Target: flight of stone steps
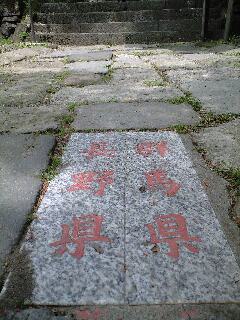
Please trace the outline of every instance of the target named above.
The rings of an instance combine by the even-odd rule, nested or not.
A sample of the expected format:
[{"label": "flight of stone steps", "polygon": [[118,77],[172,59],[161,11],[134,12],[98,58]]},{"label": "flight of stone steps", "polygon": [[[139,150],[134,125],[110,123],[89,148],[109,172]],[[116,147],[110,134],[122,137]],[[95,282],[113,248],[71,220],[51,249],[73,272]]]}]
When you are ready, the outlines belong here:
[{"label": "flight of stone steps", "polygon": [[125,1],[119,0],[91,1],[87,0],[79,2],[76,0],[42,0],[40,8],[35,18],[35,28],[36,36],[38,41],[50,41],[54,43],[81,45],[139,43],[155,43],[165,41],[171,41],[194,40],[200,38],[201,24],[202,4],[203,0],[129,0]]}]

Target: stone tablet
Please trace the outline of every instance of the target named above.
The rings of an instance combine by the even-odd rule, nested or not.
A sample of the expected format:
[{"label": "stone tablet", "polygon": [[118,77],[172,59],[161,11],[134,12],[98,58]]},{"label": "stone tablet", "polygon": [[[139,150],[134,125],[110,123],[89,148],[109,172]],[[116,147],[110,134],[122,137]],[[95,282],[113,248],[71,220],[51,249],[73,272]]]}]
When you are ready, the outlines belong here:
[{"label": "stone tablet", "polygon": [[79,133],[73,134],[63,156],[63,167],[61,172],[50,184],[49,189],[38,211],[38,217],[31,226],[31,241],[26,240],[24,246],[27,250],[33,266],[34,287],[31,304],[45,305],[128,304],[136,305],[169,303],[226,302],[240,302],[239,267],[223,233],[180,138],[177,134],[172,132],[140,133],[128,133]]}]

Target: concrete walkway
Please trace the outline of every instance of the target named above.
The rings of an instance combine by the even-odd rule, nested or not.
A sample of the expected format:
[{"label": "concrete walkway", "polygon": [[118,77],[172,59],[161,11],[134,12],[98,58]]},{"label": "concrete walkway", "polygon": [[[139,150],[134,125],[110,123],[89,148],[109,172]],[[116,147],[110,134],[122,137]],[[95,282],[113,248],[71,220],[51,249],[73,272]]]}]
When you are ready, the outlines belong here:
[{"label": "concrete walkway", "polygon": [[1,229],[0,262],[1,281],[0,306],[0,319],[24,320],[47,319],[217,319],[240,319],[240,201],[239,197],[240,147],[240,92],[239,88],[240,70],[240,48],[232,45],[201,47],[193,42],[148,47],[139,45],[131,46],[60,47],[56,49],[40,46],[18,49],[0,54],[0,225]]}]

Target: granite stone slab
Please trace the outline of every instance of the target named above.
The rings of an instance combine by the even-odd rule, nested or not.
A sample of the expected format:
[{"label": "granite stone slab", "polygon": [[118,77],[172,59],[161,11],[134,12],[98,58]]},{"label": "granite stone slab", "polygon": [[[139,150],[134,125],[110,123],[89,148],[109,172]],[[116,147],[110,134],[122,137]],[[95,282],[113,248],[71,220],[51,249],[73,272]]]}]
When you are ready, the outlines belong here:
[{"label": "granite stone slab", "polygon": [[50,136],[44,135],[37,136],[31,135],[11,135],[5,134],[0,136],[0,232],[0,273],[2,273],[4,260],[10,252],[12,247],[18,238],[26,220],[27,215],[31,210],[36,200],[41,184],[40,175],[42,170],[46,168],[49,159],[48,154],[54,144],[54,138]]},{"label": "granite stone slab", "polygon": [[[26,247],[30,252],[36,285],[33,292],[32,302],[36,304],[73,305],[98,303],[103,304],[109,303],[120,304],[124,301],[124,183],[125,178],[123,165],[126,145],[117,134],[107,135],[100,134],[95,135],[73,134],[63,157],[63,170],[50,184],[48,191],[38,211],[38,219],[34,221],[31,228],[35,241],[26,243]],[[102,236],[106,239],[93,241],[86,241],[84,254],[73,256],[76,249],[74,243],[68,245],[69,252],[53,254],[59,248],[49,245],[61,239],[61,225],[68,225],[71,233],[74,223],[74,218],[83,219],[90,215],[97,215],[99,219],[103,219],[99,237]],[[110,147],[114,146],[114,150],[109,149],[109,157],[91,157],[92,143],[101,141],[108,143]],[[82,189],[75,189],[74,175],[81,173],[87,175],[92,183],[88,182],[88,178],[85,176]],[[101,195],[101,178],[107,181]],[[104,172],[110,176],[104,178]]]},{"label": "granite stone slab", "polygon": [[193,138],[197,144],[201,146],[206,151],[206,155],[211,162],[215,166],[220,166],[225,169],[229,169],[231,168],[237,170],[240,166],[240,119],[234,120],[216,127],[206,128],[202,130],[198,133],[193,134]]},{"label": "granite stone slab", "polygon": [[130,83],[129,82],[114,84],[93,85],[82,88],[63,88],[58,91],[54,96],[52,100],[52,104],[58,104],[62,105],[63,101],[67,104],[67,103],[74,102],[81,104],[88,103],[100,103],[113,102],[152,101],[154,100],[161,101],[173,98],[182,95],[182,91],[169,85],[165,87],[149,87],[141,80],[140,82]]},{"label": "granite stone slab", "polygon": [[37,105],[19,108],[17,107],[7,107],[0,111],[0,132],[25,133],[30,133],[35,132],[44,131],[48,129],[57,129],[59,124],[59,120],[63,115],[67,113],[67,106],[63,104],[58,106],[45,104],[46,105]]},{"label": "granite stone slab", "polygon": [[73,74],[64,79],[63,84],[65,86],[70,86],[81,87],[89,85],[97,84],[103,82],[102,77],[100,74],[95,74],[87,73],[85,74]]},{"label": "granite stone slab", "polygon": [[137,56],[133,55],[125,54],[118,54],[114,60],[113,66],[113,69],[124,68],[136,68],[149,69],[151,68],[150,64],[149,64],[145,62]]},{"label": "granite stone slab", "polygon": [[49,50],[48,49],[41,47],[43,48],[24,48],[13,50],[11,50],[11,54],[8,53],[10,52],[1,53],[0,56],[0,66],[3,66],[8,65],[15,62],[20,61],[24,59],[30,58],[39,54],[47,53],[45,52]]},{"label": "granite stone slab", "polygon": [[191,70],[178,71],[180,70],[175,71],[173,70],[168,72],[168,75],[171,80],[179,84],[181,88],[192,93],[194,97],[195,97],[201,101],[203,108],[210,112],[218,114],[233,113],[240,114],[239,100],[240,102],[240,87],[239,89],[240,69],[228,68],[217,68],[215,69],[208,69],[189,71]]},{"label": "granite stone slab", "polygon": [[[52,181],[37,213],[37,218],[32,224],[25,242],[24,247],[29,253],[33,270],[34,287],[31,303],[52,305],[125,304],[135,305],[177,303],[227,303],[240,301],[240,271],[233,254],[182,142],[177,134],[168,131],[152,133],[78,133],[73,134],[63,156],[63,164],[60,174]],[[85,253],[76,251],[81,229],[77,223],[88,214],[101,216],[103,220],[97,234],[108,238],[85,240]],[[103,171],[113,174],[110,179],[99,180]],[[101,186],[100,181],[104,181],[101,195]]]},{"label": "granite stone slab", "polygon": [[[186,303],[201,302],[240,302],[239,268],[232,252],[198,178],[179,136],[174,133],[164,132],[162,133],[128,133],[128,164],[126,172],[128,176],[126,188],[126,266],[126,299],[129,304]],[[153,143],[152,152],[144,153],[149,151],[149,146],[145,149],[139,148],[142,153],[138,154],[136,146],[142,143]],[[181,241],[178,226],[185,225],[186,239]],[[157,143],[164,141],[168,149],[156,150]],[[178,239],[175,245],[173,238]]]},{"label": "granite stone slab", "polygon": [[195,62],[180,55],[174,54],[166,54],[162,53],[164,54],[144,56],[142,57],[143,61],[152,63],[154,65],[159,69],[162,70],[177,69],[182,68],[186,68],[190,69],[198,67],[197,66]]},{"label": "granite stone slab", "polygon": [[3,84],[0,88],[0,110],[3,111],[7,107],[17,107],[19,108],[27,106],[35,105],[41,103],[47,94],[48,89],[50,88],[53,82],[54,78],[51,73],[37,73],[39,74],[23,75],[18,75],[4,74],[1,76],[6,78],[2,80]]},{"label": "granite stone slab", "polygon": [[172,125],[181,124],[194,124],[198,123],[200,119],[197,113],[188,105],[180,104],[182,105],[176,105],[160,102],[147,102],[143,103],[119,103],[101,104],[82,106],[78,109],[77,116],[72,126],[77,130],[96,129],[137,129],[146,128],[150,129],[161,128],[166,128]]},{"label": "granite stone slab", "polygon": [[100,61],[111,60],[113,54],[111,50],[103,50],[99,51],[94,51],[78,53],[73,53],[68,56],[68,57],[70,60],[71,61]]},{"label": "granite stone slab", "polygon": [[85,72],[91,73],[98,74],[96,73],[105,74],[108,72],[108,68],[111,64],[111,61],[85,61],[83,62],[76,62],[70,63],[66,65],[66,69],[70,71],[74,72],[87,73]]},{"label": "granite stone slab", "polygon": [[118,68],[120,69],[115,69],[112,74],[111,84],[114,83],[118,84],[120,81],[124,83],[128,82],[131,87],[134,83],[142,81],[157,79],[159,78],[159,74],[154,69],[134,68],[121,68],[123,69]]}]

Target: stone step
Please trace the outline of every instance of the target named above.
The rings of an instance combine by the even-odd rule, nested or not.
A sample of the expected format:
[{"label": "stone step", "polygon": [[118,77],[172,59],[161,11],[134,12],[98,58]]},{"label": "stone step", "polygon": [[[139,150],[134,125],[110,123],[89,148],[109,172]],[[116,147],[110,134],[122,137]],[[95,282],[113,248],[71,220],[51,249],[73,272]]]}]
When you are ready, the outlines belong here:
[{"label": "stone step", "polygon": [[[163,2],[167,8],[168,7],[175,5],[177,7],[183,7],[191,5],[193,7],[202,7],[203,5],[203,0],[154,0],[157,2]],[[80,0],[82,1],[76,0],[40,0],[41,4],[45,4],[47,3],[54,4],[65,3],[69,4],[83,2],[87,3],[91,3],[94,1],[90,0]],[[100,3],[107,2],[127,2],[123,0],[95,0],[94,2]],[[142,1],[148,2],[152,0],[126,0],[129,2],[133,1],[136,2],[144,2]],[[218,0],[213,0],[216,1],[220,1]]]},{"label": "stone step", "polygon": [[61,12],[69,13],[80,12],[82,13],[87,12],[124,11],[154,10],[171,9],[195,8],[199,8],[194,0],[187,1],[181,2],[183,1],[177,1],[153,0],[147,1],[129,1],[121,2],[114,1],[94,2],[84,2],[68,3],[64,2],[54,3],[46,3],[41,6],[40,12],[45,13],[63,13]]},{"label": "stone step", "polygon": [[35,32],[46,33],[107,33],[111,30],[111,33],[128,32],[143,32],[147,30],[152,31],[162,31],[162,32],[179,30],[187,32],[191,27],[191,30],[199,31],[201,28],[201,19],[184,19],[186,20],[181,20],[174,23],[170,20],[149,21],[139,22],[120,22],[98,23],[82,23],[78,24],[74,23],[68,24],[53,24],[49,25],[45,24],[35,24]]},{"label": "stone step", "polygon": [[39,22],[49,24],[59,24],[84,23],[110,22],[116,21],[121,22],[128,21],[135,22],[144,21],[167,20],[191,19],[201,17],[202,9],[182,9],[178,10],[170,9],[164,9],[159,11],[153,10],[130,11],[108,12],[92,12],[79,14],[77,13],[72,14],[68,13],[38,13],[36,17],[36,22]]},{"label": "stone step", "polygon": [[107,33],[40,33],[36,33],[36,40],[40,42],[49,42],[61,44],[82,45],[89,45],[106,44],[111,45],[132,43],[146,43],[144,44],[172,41],[184,41],[186,40],[191,41],[199,39],[200,35],[200,31],[196,32],[189,31],[188,33],[177,30],[175,31],[168,31],[162,32],[158,31],[136,32]]}]

